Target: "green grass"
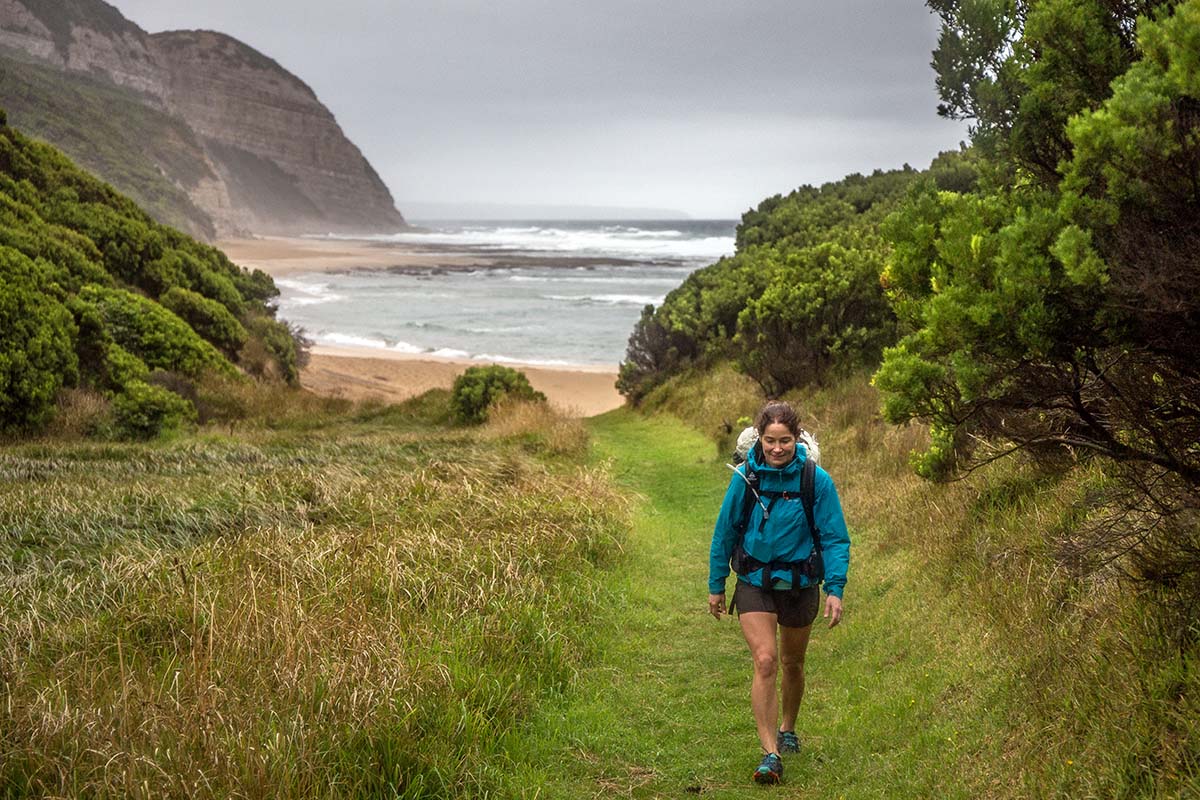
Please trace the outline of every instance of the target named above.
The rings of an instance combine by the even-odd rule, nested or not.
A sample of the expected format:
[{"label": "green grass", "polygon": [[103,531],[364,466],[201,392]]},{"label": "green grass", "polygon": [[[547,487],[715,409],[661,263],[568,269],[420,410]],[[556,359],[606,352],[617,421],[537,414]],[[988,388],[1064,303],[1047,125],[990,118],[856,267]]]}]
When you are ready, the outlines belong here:
[{"label": "green grass", "polygon": [[[1098,482],[1106,480],[1100,464],[1086,465],[1055,479],[1016,459],[1007,459],[954,484],[938,485],[919,480],[907,466],[908,454],[927,442],[921,427],[889,427],[879,419],[877,396],[861,376],[789,397],[823,444],[823,463],[835,478],[854,540],[845,626],[816,631],[808,662],[808,692],[799,722],[806,752],[790,760],[784,796],[909,797],[1187,798],[1200,796],[1200,649],[1146,590],[1124,576],[1122,562],[1086,578],[1072,572],[1069,554]],[[617,413],[592,421],[597,450],[618,464],[617,478],[641,494],[623,575],[611,582],[613,615],[604,661],[583,676],[576,702],[540,719],[538,759],[581,769],[588,780],[554,782],[551,796],[577,797],[618,790],[628,796],[740,795],[758,755],[747,699],[750,667],[744,644],[732,626],[704,616],[705,566],[712,521],[728,474],[710,454],[728,449],[725,408],[743,414],[748,386],[720,369],[693,379],[656,403],[687,422]]]},{"label": "green grass", "polygon": [[[398,406],[360,406],[263,391],[234,398],[253,418],[150,444],[88,443],[63,432],[0,450],[0,797],[624,797],[744,797],[759,754],[748,702],[750,662],[736,622],[706,614],[707,557],[712,524],[729,477],[713,443],[726,437],[721,411],[749,403],[744,383],[720,374],[689,389],[700,401],[651,418],[620,410],[580,423],[525,404],[503,407],[482,429],[449,427],[445,391]],[[1200,664],[1195,649],[1165,639],[1151,604],[1122,584],[1078,581],[1056,560],[1060,542],[1086,513],[1085,499],[1102,474],[1089,468],[1054,481],[1016,463],[1003,463],[949,486],[921,482],[904,465],[925,432],[882,425],[870,388],[855,380],[792,398],[821,439],[824,463],[837,483],[854,541],[844,623],[831,631],[818,620],[808,658],[799,755],[789,757],[780,797],[1187,798],[1200,791]]]}]

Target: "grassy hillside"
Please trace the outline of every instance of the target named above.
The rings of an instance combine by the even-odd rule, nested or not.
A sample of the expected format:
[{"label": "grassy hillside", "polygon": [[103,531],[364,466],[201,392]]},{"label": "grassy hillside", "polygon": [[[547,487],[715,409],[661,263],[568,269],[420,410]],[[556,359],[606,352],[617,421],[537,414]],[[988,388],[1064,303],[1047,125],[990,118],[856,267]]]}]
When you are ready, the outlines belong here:
[{"label": "grassy hillside", "polygon": [[107,82],[29,62],[0,50],[0,108],[6,109],[11,123],[29,135],[52,142],[83,168],[98,174],[159,221],[208,240],[216,234],[210,217],[193,204],[185,189],[213,176],[200,146],[189,128],[176,118],[147,106],[128,91]]}]

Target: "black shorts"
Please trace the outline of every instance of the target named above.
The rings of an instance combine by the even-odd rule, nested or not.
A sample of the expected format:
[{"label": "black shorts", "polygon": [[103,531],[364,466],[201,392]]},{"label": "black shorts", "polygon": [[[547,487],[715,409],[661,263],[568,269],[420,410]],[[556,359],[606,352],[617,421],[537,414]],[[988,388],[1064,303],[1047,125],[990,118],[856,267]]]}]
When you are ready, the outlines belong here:
[{"label": "black shorts", "polygon": [[739,615],[750,612],[765,612],[777,614],[778,625],[794,628],[802,628],[810,626],[816,618],[819,608],[819,586],[813,585],[797,590],[774,590],[766,591],[745,581],[737,580],[733,601]]}]

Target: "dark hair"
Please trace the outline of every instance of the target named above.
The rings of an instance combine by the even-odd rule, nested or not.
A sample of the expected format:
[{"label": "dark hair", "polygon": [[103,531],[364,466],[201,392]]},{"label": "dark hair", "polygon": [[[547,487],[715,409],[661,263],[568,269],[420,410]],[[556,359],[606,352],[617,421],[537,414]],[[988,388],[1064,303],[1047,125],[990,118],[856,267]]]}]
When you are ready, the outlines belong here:
[{"label": "dark hair", "polygon": [[755,425],[758,432],[762,435],[766,427],[772,424],[783,424],[794,436],[798,436],[801,430],[798,414],[788,403],[781,401],[771,401],[766,404],[759,413]]}]

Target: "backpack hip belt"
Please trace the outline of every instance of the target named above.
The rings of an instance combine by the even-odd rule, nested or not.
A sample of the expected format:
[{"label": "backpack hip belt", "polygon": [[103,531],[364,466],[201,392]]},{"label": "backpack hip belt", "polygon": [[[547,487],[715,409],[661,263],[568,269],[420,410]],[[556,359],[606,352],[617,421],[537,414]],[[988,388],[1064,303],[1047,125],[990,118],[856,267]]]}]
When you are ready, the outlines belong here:
[{"label": "backpack hip belt", "polygon": [[774,590],[773,581],[773,573],[780,571],[791,572],[791,588],[795,590],[801,589],[801,577],[806,578],[809,585],[817,585],[823,580],[824,574],[823,555],[819,549],[814,549],[806,559],[798,561],[781,561],[763,562],[747,554],[739,544],[735,548],[731,560],[731,567],[739,576],[744,577],[750,573],[760,569],[764,570],[762,581],[764,590]]}]

